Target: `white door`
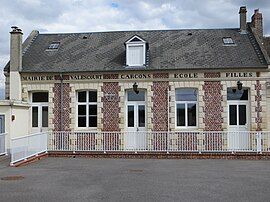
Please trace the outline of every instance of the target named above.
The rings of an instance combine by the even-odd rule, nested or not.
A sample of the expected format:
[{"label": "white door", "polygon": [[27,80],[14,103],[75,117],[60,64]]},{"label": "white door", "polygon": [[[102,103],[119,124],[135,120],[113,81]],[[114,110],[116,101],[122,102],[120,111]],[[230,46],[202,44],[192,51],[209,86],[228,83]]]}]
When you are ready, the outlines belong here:
[{"label": "white door", "polygon": [[146,112],[145,95],[145,91],[141,91],[137,94],[132,91],[127,91],[126,102],[126,123],[125,144],[125,149],[130,150],[141,150],[146,149],[147,145],[146,120]]},{"label": "white door", "polygon": [[32,133],[34,133],[43,132],[48,130],[48,93],[46,92],[35,92],[31,94],[31,100],[32,104],[31,109],[31,121]]},{"label": "white door", "polygon": [[231,150],[248,150],[250,141],[249,135],[248,130],[249,132],[248,109],[248,102],[244,101],[229,101],[228,104],[228,132],[229,130],[228,137],[228,149]]}]

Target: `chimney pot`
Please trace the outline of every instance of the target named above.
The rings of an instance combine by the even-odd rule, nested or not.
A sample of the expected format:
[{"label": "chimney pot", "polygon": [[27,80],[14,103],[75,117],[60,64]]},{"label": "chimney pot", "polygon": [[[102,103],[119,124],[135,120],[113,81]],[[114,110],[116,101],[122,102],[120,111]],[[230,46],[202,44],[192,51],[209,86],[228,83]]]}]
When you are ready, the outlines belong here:
[{"label": "chimney pot", "polygon": [[241,6],[239,11],[240,21],[240,33],[242,34],[246,33],[246,12],[247,14],[246,6]]},{"label": "chimney pot", "polygon": [[23,36],[22,30],[15,26],[11,26],[12,30],[10,33],[10,85],[10,89],[9,91],[10,95],[10,99],[13,100],[21,101],[21,81],[20,72],[22,68],[22,34]]},{"label": "chimney pot", "polygon": [[251,25],[255,30],[256,35],[258,36],[261,41],[262,41],[263,35],[263,24],[262,13],[259,12],[259,9],[255,9],[254,12],[254,13],[251,19],[252,19]]}]

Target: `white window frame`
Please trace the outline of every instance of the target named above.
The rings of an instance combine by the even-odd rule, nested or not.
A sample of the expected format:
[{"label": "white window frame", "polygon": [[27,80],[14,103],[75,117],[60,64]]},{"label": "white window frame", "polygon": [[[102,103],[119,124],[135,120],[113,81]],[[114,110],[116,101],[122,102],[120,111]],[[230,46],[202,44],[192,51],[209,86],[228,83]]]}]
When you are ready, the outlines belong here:
[{"label": "white window frame", "polygon": [[[146,41],[145,41],[139,37],[137,36],[135,36],[133,37],[126,42],[126,65],[131,67],[144,66],[146,63]],[[135,46],[142,46],[143,48],[143,54],[142,52],[143,58],[143,63],[141,64],[131,64],[130,61],[130,47],[134,47]],[[135,38],[137,38],[141,41],[131,41]]]},{"label": "white window frame", "polygon": [[[31,105],[30,116],[30,124],[32,129],[36,129],[49,128],[49,92],[47,91],[33,91],[29,93],[30,101]],[[48,93],[48,102],[33,102],[33,95],[34,93],[38,93],[41,92]],[[42,108],[44,107],[48,107],[48,125],[47,127],[43,127],[42,124]],[[32,121],[33,121],[33,117],[32,112],[33,107],[37,107],[38,109],[38,126],[34,127]]]},{"label": "white window frame", "polygon": [[[198,91],[198,89],[196,88],[176,88],[175,91],[175,125],[176,129],[194,129],[198,128],[198,93],[197,94],[197,100],[195,101],[176,101],[176,91],[179,89],[192,89],[197,90],[197,93]],[[188,126],[188,104],[196,104],[196,125],[194,126]],[[178,126],[177,123],[177,104],[185,104],[185,126]]]},{"label": "white window frame", "polygon": [[[97,100],[96,102],[89,102],[89,92],[94,92],[99,93],[95,90],[78,90],[80,91],[76,91],[76,128],[84,130],[82,129],[88,129],[92,130],[91,129],[95,130],[97,129],[97,125],[96,127],[89,127],[89,106],[92,105],[97,106],[97,111],[98,109],[98,104]],[[78,117],[79,119],[78,110],[78,106],[81,105],[86,105],[86,127],[79,127],[78,124]],[[78,96],[79,92],[86,92],[86,102],[79,102],[78,100]],[[96,116],[97,118],[97,123],[98,121],[98,112]],[[98,126],[98,123],[97,124]]]}]

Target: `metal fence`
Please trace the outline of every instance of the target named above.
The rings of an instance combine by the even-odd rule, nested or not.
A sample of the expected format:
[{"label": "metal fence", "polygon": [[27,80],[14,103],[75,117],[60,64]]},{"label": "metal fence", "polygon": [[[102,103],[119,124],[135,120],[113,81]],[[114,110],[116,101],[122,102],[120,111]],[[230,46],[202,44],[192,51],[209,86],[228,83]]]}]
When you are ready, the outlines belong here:
[{"label": "metal fence", "polygon": [[[104,151],[125,151],[168,152],[249,152],[270,152],[270,132],[43,132],[41,133],[33,134],[26,136],[11,139],[11,165],[18,162],[47,151]],[[5,138],[6,134],[0,134],[0,153],[5,153]]]},{"label": "metal fence", "polygon": [[0,155],[2,155],[7,154],[6,141],[6,139],[7,133],[1,133],[0,136]]},{"label": "metal fence", "polygon": [[270,151],[270,132],[248,132],[243,132],[49,132],[48,150],[53,151],[111,151],[153,151],[182,152],[262,152],[266,152]]},{"label": "metal fence", "polygon": [[48,147],[47,141],[48,139],[48,133],[46,132],[42,132],[44,133],[40,133],[32,134],[27,136],[15,138],[11,139],[11,165],[12,165],[17,162],[24,160],[28,158],[39,154],[47,151]]}]

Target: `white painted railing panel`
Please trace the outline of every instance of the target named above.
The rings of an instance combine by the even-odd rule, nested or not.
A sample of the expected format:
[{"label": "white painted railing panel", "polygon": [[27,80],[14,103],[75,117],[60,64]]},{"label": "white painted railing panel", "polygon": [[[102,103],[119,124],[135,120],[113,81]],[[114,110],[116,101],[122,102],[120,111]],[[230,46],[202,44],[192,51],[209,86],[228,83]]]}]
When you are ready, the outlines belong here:
[{"label": "white painted railing panel", "polygon": [[179,151],[184,152],[270,152],[270,132],[228,132],[220,131],[214,132],[210,131],[204,132],[195,132],[54,132],[50,133],[48,149],[52,151],[121,151],[160,151],[175,152]]},{"label": "white painted railing panel", "polygon": [[27,136],[16,138],[11,139],[11,165],[15,163],[20,161],[47,151],[48,145],[47,143],[48,137],[47,131],[42,133],[40,133],[32,134]]},{"label": "white painted railing panel", "polygon": [[1,133],[0,136],[0,155],[6,154],[7,152],[6,143],[6,139],[7,133]]}]

